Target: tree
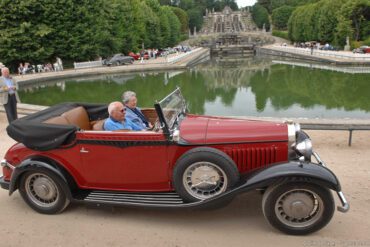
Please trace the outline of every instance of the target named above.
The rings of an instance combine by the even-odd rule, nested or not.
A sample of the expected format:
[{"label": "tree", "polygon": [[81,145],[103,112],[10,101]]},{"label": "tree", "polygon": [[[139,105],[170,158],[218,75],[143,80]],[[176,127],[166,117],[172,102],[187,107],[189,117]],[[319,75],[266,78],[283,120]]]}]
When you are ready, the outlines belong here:
[{"label": "tree", "polygon": [[309,4],[296,8],[293,12],[289,20],[288,25],[288,32],[289,38],[293,41],[300,41],[298,42],[317,40],[318,38],[318,24],[317,26],[318,12],[319,4]]},{"label": "tree", "polygon": [[26,1],[17,0],[13,1],[0,1],[0,35],[1,39],[0,54],[5,63],[15,66],[20,62],[41,63],[52,60],[57,56],[69,60],[88,59],[96,55],[97,47],[95,40],[96,35],[94,10],[103,2],[101,0],[93,1],[85,0],[81,1],[77,4],[70,0],[62,0],[57,2],[47,1],[28,0]]},{"label": "tree", "polygon": [[346,35],[357,41],[363,39],[367,38],[370,34],[370,2],[367,0],[354,0],[352,1],[348,1],[342,6],[338,15],[338,24],[336,30],[336,39],[338,44],[345,44]]},{"label": "tree", "polygon": [[195,26],[197,30],[200,30],[202,26],[203,22],[203,19],[201,10],[197,9],[198,8],[194,8],[187,11],[187,12],[189,19],[189,27],[192,32],[194,29]]},{"label": "tree", "polygon": [[287,5],[283,6],[273,10],[272,13],[272,23],[276,29],[285,30],[287,29],[289,19],[291,15],[295,8],[290,6],[285,6]]},{"label": "tree", "polygon": [[187,34],[189,27],[189,19],[187,13],[183,10],[177,7],[172,7],[171,9],[177,17],[179,19],[181,27],[180,28],[181,33],[186,34]]},{"label": "tree", "polygon": [[318,12],[318,18],[317,22],[318,28],[318,39],[321,41],[326,43],[334,40],[335,32],[335,30],[337,26],[338,21],[337,16],[343,1],[337,0],[326,0],[320,2],[320,6]]},{"label": "tree", "polygon": [[180,31],[181,25],[179,20],[169,6],[164,6],[163,5],[162,10],[168,21],[169,25],[169,35],[166,41],[167,46],[172,46],[176,45],[179,40],[180,35]]},{"label": "tree", "polygon": [[265,25],[266,30],[268,30],[270,29],[270,25],[268,12],[266,8],[265,8],[261,5],[257,3],[252,7],[252,16],[254,21],[259,28],[263,28],[263,25]]}]

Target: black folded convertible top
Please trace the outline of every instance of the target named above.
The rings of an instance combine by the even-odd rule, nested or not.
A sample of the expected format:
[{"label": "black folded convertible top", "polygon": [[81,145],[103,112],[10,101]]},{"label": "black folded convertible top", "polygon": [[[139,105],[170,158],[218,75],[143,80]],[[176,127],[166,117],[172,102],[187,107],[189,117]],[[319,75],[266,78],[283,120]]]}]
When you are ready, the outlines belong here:
[{"label": "black folded convertible top", "polygon": [[69,144],[73,142],[75,138],[75,133],[78,129],[78,126],[72,125],[62,125],[43,123],[46,120],[60,115],[67,111],[80,106],[84,107],[88,114],[90,121],[108,118],[107,105],[101,104],[73,103],[67,102],[69,103],[64,103],[53,106],[46,109],[16,120],[11,123],[6,129],[9,136],[18,142],[22,143],[27,147],[31,149],[44,151],[60,147],[60,146]]}]

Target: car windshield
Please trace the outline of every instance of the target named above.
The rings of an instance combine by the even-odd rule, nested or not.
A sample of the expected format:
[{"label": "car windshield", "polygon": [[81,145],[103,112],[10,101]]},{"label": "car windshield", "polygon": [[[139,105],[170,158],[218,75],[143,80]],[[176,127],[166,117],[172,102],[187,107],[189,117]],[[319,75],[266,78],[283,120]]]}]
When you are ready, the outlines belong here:
[{"label": "car windshield", "polygon": [[159,103],[161,110],[163,113],[164,118],[169,128],[172,129],[174,126],[178,117],[186,111],[186,106],[185,101],[183,97],[179,88],[178,88],[162,100]]}]

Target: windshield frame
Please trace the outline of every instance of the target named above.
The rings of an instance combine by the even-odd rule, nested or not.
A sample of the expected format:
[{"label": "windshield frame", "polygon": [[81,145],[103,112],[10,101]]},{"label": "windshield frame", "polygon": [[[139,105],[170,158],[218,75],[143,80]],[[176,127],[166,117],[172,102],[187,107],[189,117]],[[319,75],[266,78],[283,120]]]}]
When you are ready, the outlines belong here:
[{"label": "windshield frame", "polygon": [[[182,95],[180,88],[178,86],[175,90],[160,101],[155,103],[155,108],[159,119],[161,124],[161,128],[162,128],[165,135],[170,136],[173,132],[179,120],[181,115],[185,115],[186,111],[186,104],[185,100]],[[172,107],[166,107],[170,105]]]}]

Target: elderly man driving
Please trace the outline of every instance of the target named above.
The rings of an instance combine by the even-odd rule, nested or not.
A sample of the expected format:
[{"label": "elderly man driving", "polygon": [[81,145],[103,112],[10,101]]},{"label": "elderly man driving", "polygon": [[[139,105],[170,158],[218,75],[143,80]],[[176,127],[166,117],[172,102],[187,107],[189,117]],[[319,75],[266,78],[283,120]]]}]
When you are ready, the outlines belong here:
[{"label": "elderly man driving", "polygon": [[122,96],[122,100],[125,105],[127,110],[126,113],[126,119],[130,120],[135,126],[141,130],[150,129],[154,126],[149,122],[141,111],[139,107],[137,107],[137,100],[135,92],[129,91],[125,91]]},{"label": "elderly man driving", "polygon": [[109,104],[108,108],[109,118],[105,121],[104,126],[104,130],[112,131],[115,130],[123,130],[123,129],[139,131],[142,128],[139,128],[129,120],[125,119],[126,107],[120,102],[116,101]]}]

